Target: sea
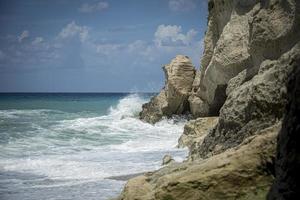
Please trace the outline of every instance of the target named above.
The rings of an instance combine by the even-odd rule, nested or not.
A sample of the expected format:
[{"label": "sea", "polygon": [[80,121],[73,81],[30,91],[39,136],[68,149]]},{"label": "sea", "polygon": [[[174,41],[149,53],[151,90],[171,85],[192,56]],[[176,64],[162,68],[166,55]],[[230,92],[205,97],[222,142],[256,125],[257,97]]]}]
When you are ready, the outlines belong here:
[{"label": "sea", "polygon": [[119,195],[127,181],[122,180],[116,180],[109,178],[115,176],[121,176],[160,169],[163,155],[169,154],[173,156],[176,161],[182,161],[187,155],[187,150],[176,148],[178,138],[182,133],[186,119],[180,118],[164,119],[154,125],[141,121],[138,116],[142,108],[142,104],[148,101],[155,94],[151,93],[11,93],[1,93],[0,98],[0,200],[7,200],[91,200],[107,200]]}]

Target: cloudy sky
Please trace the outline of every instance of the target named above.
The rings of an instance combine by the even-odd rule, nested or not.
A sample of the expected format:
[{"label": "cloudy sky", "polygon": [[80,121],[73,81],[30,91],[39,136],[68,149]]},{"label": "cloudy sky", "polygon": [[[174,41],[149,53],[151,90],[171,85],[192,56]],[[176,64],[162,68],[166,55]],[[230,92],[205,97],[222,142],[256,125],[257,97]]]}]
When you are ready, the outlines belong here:
[{"label": "cloudy sky", "polygon": [[194,65],[198,67],[203,48],[202,44],[207,22],[207,0],[92,0],[88,1],[78,0],[0,0],[0,92],[130,92],[157,91],[163,86],[164,76],[161,67],[169,62],[177,54],[183,54],[191,57]]}]

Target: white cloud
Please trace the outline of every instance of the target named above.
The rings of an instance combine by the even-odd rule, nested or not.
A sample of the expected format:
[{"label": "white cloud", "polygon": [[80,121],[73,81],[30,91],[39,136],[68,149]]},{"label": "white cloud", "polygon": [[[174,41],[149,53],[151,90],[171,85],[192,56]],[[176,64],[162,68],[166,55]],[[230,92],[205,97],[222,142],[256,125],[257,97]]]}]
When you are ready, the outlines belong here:
[{"label": "white cloud", "polygon": [[182,29],[181,26],[173,25],[159,25],[154,35],[155,38],[154,41],[157,46],[188,46],[192,42],[194,38],[197,33],[198,32],[193,29],[189,30],[186,34],[182,33]]},{"label": "white cloud", "polygon": [[32,42],[33,45],[37,45],[43,42],[44,41],[43,37],[36,37]]},{"label": "white cloud", "polygon": [[123,47],[123,45],[119,44],[100,44],[96,46],[96,52],[100,54],[107,55],[107,56],[111,55],[116,52],[122,49]]},{"label": "white cloud", "polygon": [[24,30],[20,35],[19,37],[18,35],[18,41],[21,42],[26,38],[30,37],[29,36],[29,31],[28,30]]},{"label": "white cloud", "polygon": [[196,8],[196,4],[194,0],[169,0],[169,8],[173,11],[188,11],[192,10]]},{"label": "white cloud", "polygon": [[84,26],[80,26],[78,25],[73,21],[70,23],[65,27],[62,30],[59,34],[59,37],[63,39],[71,38],[77,36],[80,38],[81,42],[83,42],[87,39],[88,35],[89,32],[88,27]]},{"label": "white cloud", "polygon": [[80,8],[79,9],[78,8],[79,12],[85,13],[89,13],[97,11],[102,11],[108,8],[109,6],[110,5],[106,2],[100,2],[102,1],[98,2],[94,4],[90,4],[86,3],[82,4]]}]

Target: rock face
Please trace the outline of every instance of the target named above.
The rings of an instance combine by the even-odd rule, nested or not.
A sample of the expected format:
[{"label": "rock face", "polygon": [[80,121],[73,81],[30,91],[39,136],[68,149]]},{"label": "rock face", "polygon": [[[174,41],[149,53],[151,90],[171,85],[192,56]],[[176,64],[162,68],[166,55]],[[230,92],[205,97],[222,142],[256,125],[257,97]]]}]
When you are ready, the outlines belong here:
[{"label": "rock face", "polygon": [[[240,81],[229,81],[234,84],[234,90],[228,90],[228,96],[220,112],[219,121],[217,126],[204,140],[202,144],[198,149],[197,156],[204,158],[211,156],[238,145],[246,138],[257,133],[257,131],[270,126],[281,120],[283,116],[285,106],[287,101],[286,96],[286,86],[288,78],[295,67],[295,61],[300,59],[300,41],[289,51],[284,54],[277,60],[266,60],[261,64],[257,75],[256,75],[250,80],[239,85]],[[241,79],[245,80],[242,73],[234,79]]]},{"label": "rock face", "polygon": [[150,123],[154,123],[160,120],[164,116],[170,117],[175,114],[183,114],[189,112],[189,108],[188,97],[190,93],[195,74],[195,70],[190,60],[187,56],[177,55],[171,62],[163,67],[165,74],[166,81],[164,87],[159,94],[151,99],[150,102],[143,105],[143,109],[140,115],[141,119]]},{"label": "rock face", "polygon": [[119,200],[164,200],[168,199],[173,200],[196,200],[219,199],[248,199],[262,200],[266,198],[266,195],[272,183],[273,179],[272,175],[273,169],[271,168],[276,149],[276,137],[280,127],[280,123],[262,131],[261,135],[249,138],[244,144],[215,156],[204,160],[189,162],[166,166],[158,171],[151,173],[132,179],[127,183]]},{"label": "rock face", "polygon": [[283,125],[278,137],[277,155],[276,159],[275,172],[275,181],[269,194],[268,197],[269,200],[281,199],[284,200],[291,199],[295,199],[299,198],[300,192],[300,178],[299,174],[300,164],[300,150],[299,143],[300,139],[299,135],[300,127],[300,66],[300,61],[299,59],[296,69],[292,75],[288,87],[288,99],[287,112],[283,121]]},{"label": "rock face", "polygon": [[226,88],[229,81],[243,71],[244,75],[244,82],[250,79],[256,74],[263,61],[268,60],[276,60],[284,53],[290,50],[299,40],[300,32],[299,28],[300,24],[299,15],[299,3],[295,0],[284,1],[278,0],[264,0],[260,1],[252,0],[248,1],[242,0],[228,0],[224,1],[218,0],[209,0],[209,9],[208,28],[205,38],[205,49],[201,64],[201,69],[196,75],[193,85],[192,94],[189,98],[191,111],[195,117],[201,117],[219,115],[219,111],[226,99]]},{"label": "rock face", "polygon": [[179,148],[188,147],[189,151],[189,160],[194,160],[193,156],[195,155],[195,151],[197,151],[197,150],[202,143],[205,137],[216,125],[218,121],[218,117],[207,117],[205,118],[198,118],[195,120],[191,120],[185,124],[184,131],[178,141],[178,146]]}]

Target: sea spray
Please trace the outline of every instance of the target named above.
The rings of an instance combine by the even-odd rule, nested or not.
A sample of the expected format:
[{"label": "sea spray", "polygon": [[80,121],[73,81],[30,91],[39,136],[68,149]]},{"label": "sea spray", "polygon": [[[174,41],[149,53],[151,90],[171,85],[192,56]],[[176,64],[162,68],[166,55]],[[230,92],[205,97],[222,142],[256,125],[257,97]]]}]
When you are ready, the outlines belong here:
[{"label": "sea spray", "polygon": [[[6,141],[2,140],[0,158],[1,183],[4,187],[0,191],[7,199],[19,199],[17,191],[23,191],[29,199],[39,199],[41,194],[45,195],[50,198],[55,195],[58,188],[68,196],[81,191],[78,199],[91,195],[101,194],[100,198],[106,199],[121,191],[124,181],[107,180],[106,177],[137,173],[160,168],[162,157],[166,154],[171,154],[178,160],[182,160],[186,154],[185,150],[176,149],[177,140],[182,132],[185,121],[184,119],[165,119],[154,125],[143,122],[137,118],[143,104],[149,99],[149,95],[130,94],[126,96],[101,96],[89,98],[76,96],[77,101],[72,103],[80,104],[81,110],[72,111],[62,109],[62,105],[54,110],[52,99],[44,99],[45,107],[41,109],[16,109],[2,109],[0,113],[1,135],[6,135]],[[88,111],[84,106],[98,106],[95,101],[106,106],[106,112],[101,113]],[[60,104],[68,104],[71,98],[69,95],[67,99],[59,99]],[[111,97],[111,105],[107,104]],[[51,104],[51,110],[46,106]]]}]

